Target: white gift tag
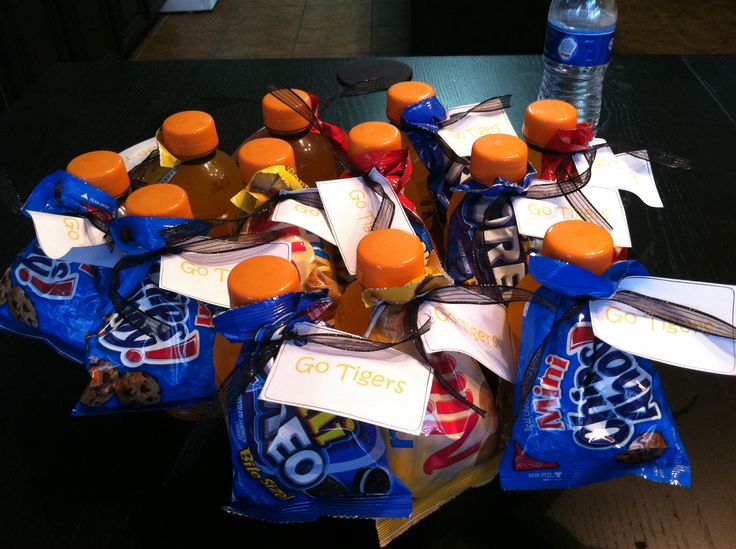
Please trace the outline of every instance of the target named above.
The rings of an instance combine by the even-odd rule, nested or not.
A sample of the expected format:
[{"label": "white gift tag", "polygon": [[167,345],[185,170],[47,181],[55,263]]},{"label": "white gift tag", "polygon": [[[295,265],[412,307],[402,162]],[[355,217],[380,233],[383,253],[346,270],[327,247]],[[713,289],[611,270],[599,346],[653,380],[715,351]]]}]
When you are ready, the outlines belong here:
[{"label": "white gift tag", "polygon": [[[389,349],[372,352],[350,353],[322,345],[311,343],[301,346],[286,341],[281,347],[272,365],[260,397],[264,400],[322,411],[414,435],[419,434],[423,423],[432,384],[432,369],[414,358],[394,349]],[[297,333],[343,333],[336,330],[302,323],[295,326]]]},{"label": "white gift tag", "polygon": [[66,255],[71,249],[89,246],[96,246],[105,243],[105,233],[96,228],[89,220],[80,217],[60,215],[33,211],[29,211],[40,247],[49,258],[58,259]]},{"label": "white gift tag", "polygon": [[[726,338],[708,335],[648,316],[639,311],[609,300],[594,300],[590,305],[592,328],[597,337],[614,347],[638,356],[681,367],[714,373],[736,375],[736,341]],[[709,314],[732,325],[736,322],[735,308],[736,286],[649,277],[627,277],[620,284],[618,290],[629,290],[693,308]]]},{"label": "white gift tag", "polygon": [[111,250],[107,244],[100,244],[102,245],[88,246],[81,248],[73,248],[58,260],[70,263],[75,263],[91,265],[110,268],[114,267],[125,254],[116,247]]},{"label": "white gift tag", "polygon": [[[380,199],[365,183],[361,177],[317,182],[317,186],[329,224],[349,274],[355,274],[357,247],[360,240],[370,231],[380,206]],[[379,183],[395,206],[394,216],[390,227],[414,234],[409,221],[390,183],[378,174],[377,178],[374,170],[371,175]]]},{"label": "white gift tag", "polygon": [[[480,137],[490,134],[500,134],[517,135],[504,109],[496,112],[476,113],[470,113],[455,123],[440,129],[437,134],[450,146],[457,155],[465,157],[470,157],[473,143]],[[447,111],[448,117],[455,113],[465,111],[474,106],[473,104],[453,108]]]},{"label": "white gift tag", "polygon": [[[336,244],[335,238],[326,219],[324,214],[321,210],[307,206],[295,200],[289,199],[285,199],[277,204],[272,215],[272,221],[285,223],[303,228],[310,232],[331,243]],[[313,189],[309,190],[313,192],[317,191]]]},{"label": "white gift tag", "polygon": [[[432,384],[432,369],[410,356],[393,349],[363,353],[350,353],[314,343],[298,346],[290,341],[281,346],[260,395],[261,399],[330,413],[415,435],[421,430]],[[302,323],[295,326],[297,333],[343,333],[333,329]]]},{"label": "white gift tag", "polygon": [[227,279],[230,272],[238,263],[252,257],[267,255],[279,256],[290,261],[291,246],[287,243],[274,242],[243,250],[213,254],[206,254],[190,252],[179,255],[165,256],[160,261],[160,277],[159,286],[164,289],[182,294],[207,303],[229,308],[230,302],[227,286]]},{"label": "white gift tag", "polygon": [[425,348],[430,353],[445,351],[462,353],[470,356],[495,373],[510,382],[514,382],[516,369],[513,359],[509,329],[506,320],[506,308],[500,305],[445,304],[425,302],[419,306],[419,325],[423,324],[427,317],[431,319],[431,329],[421,337]]},{"label": "white gift tag", "polygon": [[129,171],[140,163],[149,156],[149,154],[158,148],[158,143],[155,137],[150,138],[130,147],[119,153],[125,163],[126,171]]},{"label": "white gift tag", "polygon": [[[649,161],[627,154],[614,155],[611,149],[606,147],[597,150],[588,186],[624,190],[635,194],[646,204],[651,207],[662,208],[663,204],[654,179]],[[573,158],[579,173],[588,169],[588,163],[582,154],[576,154]],[[606,143],[601,139],[595,139],[592,144]]]},{"label": "white gift tag", "polygon": [[[532,237],[543,238],[548,228],[558,222],[580,218],[565,197],[560,197],[541,200],[522,197],[513,197],[512,202],[517,219],[518,229],[521,234]],[[588,186],[581,190],[591,203],[613,228],[611,234],[615,245],[621,247],[631,247],[631,240],[625,211],[618,190],[592,187]]]}]

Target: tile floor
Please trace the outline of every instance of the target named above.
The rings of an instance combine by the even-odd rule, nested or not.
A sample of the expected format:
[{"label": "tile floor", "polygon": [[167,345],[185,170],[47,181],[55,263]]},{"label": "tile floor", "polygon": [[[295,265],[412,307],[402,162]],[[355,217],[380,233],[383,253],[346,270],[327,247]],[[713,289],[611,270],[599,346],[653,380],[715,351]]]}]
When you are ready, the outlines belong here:
[{"label": "tile floor", "polygon": [[[211,12],[173,14],[162,15],[150,34],[133,54],[130,59],[272,58],[285,57],[345,57],[375,55],[383,56],[411,54],[410,39],[410,0],[220,0]],[[619,0],[619,22],[615,49],[616,53],[736,53],[736,0]]]}]

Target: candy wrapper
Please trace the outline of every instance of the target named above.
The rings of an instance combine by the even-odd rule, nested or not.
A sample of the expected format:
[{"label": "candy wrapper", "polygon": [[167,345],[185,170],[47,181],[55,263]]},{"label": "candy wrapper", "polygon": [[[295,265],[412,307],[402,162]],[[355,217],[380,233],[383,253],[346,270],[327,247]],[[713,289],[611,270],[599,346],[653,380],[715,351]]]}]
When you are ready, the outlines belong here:
[{"label": "candy wrapper", "polygon": [[[402,517],[411,513],[411,494],[391,469],[380,429],[375,426],[321,412],[272,403],[259,399],[266,373],[259,373],[252,378],[228,413],[228,421],[234,476],[232,503],[225,509],[233,513],[275,522],[311,521],[323,516],[374,517]],[[328,304],[323,291],[303,294],[291,294],[225,312],[216,317],[216,326],[229,340],[242,342],[241,367],[245,365],[259,349],[257,342],[269,341],[272,334],[301,320],[312,320],[318,317]]]},{"label": "candy wrapper", "polygon": [[537,174],[529,164],[523,183],[519,184],[499,178],[490,186],[476,182],[467,173],[461,183],[452,188],[453,192],[466,192],[462,200],[452,213],[448,227],[445,266],[449,275],[458,282],[469,284],[496,284],[510,286],[516,285],[525,273],[524,238],[520,237],[510,197],[521,192]]},{"label": "candy wrapper", "polygon": [[500,476],[503,489],[552,489],[579,486],[627,475],[634,475],[659,482],[689,487],[690,483],[690,465],[663,393],[658,373],[648,360],[618,350],[596,338],[591,327],[587,295],[607,296],[612,292],[606,286],[630,275],[646,275],[645,269],[636,262],[616,262],[602,278],[574,266],[534,255],[530,264],[531,272],[540,283],[554,284],[554,290],[544,286],[536,293],[557,306],[554,312],[531,301],[524,319],[516,389],[516,417],[511,440],[503,456]]},{"label": "candy wrapper", "polygon": [[[47,257],[35,238],[16,258],[0,280],[0,328],[29,337],[39,338],[64,356],[76,362],[84,362],[85,336],[96,327],[109,303],[108,292],[110,268]],[[103,228],[116,215],[117,203],[111,196],[63,171],[59,171],[46,177],[36,186],[24,205],[23,211],[26,216],[29,211],[88,218]]]}]

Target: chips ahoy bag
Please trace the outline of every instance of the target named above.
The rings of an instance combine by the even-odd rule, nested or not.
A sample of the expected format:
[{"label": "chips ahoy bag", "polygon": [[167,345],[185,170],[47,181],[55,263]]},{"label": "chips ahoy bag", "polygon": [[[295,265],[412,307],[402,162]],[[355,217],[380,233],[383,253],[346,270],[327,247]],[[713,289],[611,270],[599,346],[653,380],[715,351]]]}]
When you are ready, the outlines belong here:
[{"label": "chips ahoy bag", "polygon": [[[411,493],[391,469],[384,440],[379,427],[326,413],[259,400],[267,372],[254,373],[227,413],[234,477],[231,503],[225,510],[236,514],[276,522],[311,521],[323,516],[370,517],[400,517],[409,515],[413,509]],[[329,304],[323,292],[293,293],[224,312],[215,318],[216,327],[231,341],[244,342],[239,368],[248,368],[252,356],[274,335],[300,321],[317,319]]]},{"label": "chips ahoy bag", "polygon": [[[109,306],[108,292],[110,268],[50,258],[42,250],[37,240],[33,239],[16,258],[0,279],[0,328],[18,334],[41,339],[64,356],[76,362],[83,362],[84,356],[85,336],[97,326],[105,309]],[[89,218],[103,225],[110,221],[118,208],[115,199],[106,193],[63,171],[58,171],[43,179],[34,189],[24,205],[23,213],[28,216],[29,211]]]},{"label": "chips ahoy bag", "polygon": [[627,475],[636,475],[653,481],[690,487],[689,461],[664,396],[657,371],[648,360],[618,350],[596,338],[592,330],[588,302],[590,297],[605,297],[613,294],[619,281],[626,276],[647,274],[643,266],[633,261],[615,262],[601,278],[582,268],[546,257],[532,256],[530,263],[531,274],[543,285],[536,293],[557,306],[555,312],[532,301],[523,322],[516,391],[516,417],[511,440],[504,454],[500,472],[501,484],[504,489],[553,489],[579,486]]}]

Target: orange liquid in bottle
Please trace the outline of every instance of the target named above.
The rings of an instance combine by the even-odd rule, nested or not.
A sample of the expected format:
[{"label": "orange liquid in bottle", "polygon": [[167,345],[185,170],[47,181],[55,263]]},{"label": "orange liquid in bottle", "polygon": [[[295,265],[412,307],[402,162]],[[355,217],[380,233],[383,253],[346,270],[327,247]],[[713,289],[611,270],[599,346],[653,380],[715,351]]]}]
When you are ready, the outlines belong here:
[{"label": "orange liquid in bottle", "polygon": [[424,249],[420,239],[414,235],[395,229],[384,229],[369,233],[360,242],[357,249],[356,280],[347,287],[339,304],[335,315],[334,324],[337,329],[357,335],[364,335],[369,325],[371,311],[362,301],[362,294],[365,288],[395,288],[404,286],[425,274],[424,259]]},{"label": "orange liquid in bottle", "polygon": [[[417,207],[418,213],[437,242],[439,242],[437,231],[439,224],[435,222],[435,201],[427,186],[428,171],[405,133],[401,131],[402,147],[409,147],[409,152],[412,165],[412,175],[403,192],[411,202]],[[391,123],[400,128],[402,114],[407,107],[436,95],[433,87],[423,82],[410,81],[395,84],[388,89],[387,96],[387,116]]]},{"label": "orange liquid in bottle", "polygon": [[[543,241],[541,255],[563,261],[588,270],[598,275],[604,274],[613,261],[614,249],[612,237],[606,230],[595,224],[579,220],[571,220],[558,223],[548,228]],[[508,321],[517,353],[520,347],[523,319],[527,302],[515,302],[508,305]],[[534,292],[542,286],[528,273],[517,286]]]},{"label": "orange liquid in bottle", "polygon": [[124,160],[116,152],[100,150],[90,152],[77,156],[69,162],[66,168],[67,172],[114,197],[120,204],[130,192],[130,180],[125,168]]},{"label": "orange liquid in bottle", "polygon": [[[240,307],[289,293],[301,291],[301,283],[299,273],[295,265],[289,261],[275,256],[257,256],[239,263],[230,273],[228,277],[228,285],[231,307]],[[242,347],[242,343],[232,343],[220,334],[216,334],[214,345],[214,358],[215,380],[217,387],[221,386],[233,370]]]},{"label": "orange liquid in bottle", "polygon": [[[219,142],[214,122],[211,116],[201,111],[184,111],[169,117],[163,122],[161,136],[164,146],[175,156],[182,161],[177,170],[168,182],[181,187],[188,195],[194,217],[202,219],[232,219],[238,217],[242,212],[231,202],[231,198],[242,190],[239,169],[231,157],[217,148]],[[211,236],[223,236],[232,230],[225,224],[210,232]]]},{"label": "orange liquid in bottle", "polygon": [[[301,116],[290,107],[269,93],[264,96],[262,102],[262,108],[264,127],[254,133],[244,143],[248,142],[254,139],[271,137],[281,139],[289,143],[293,150],[297,172],[304,183],[311,187],[315,187],[317,181],[331,180],[339,177],[338,167],[331,144],[325,137],[318,133],[310,131],[311,127],[309,121]],[[308,94],[302,90],[292,89],[297,94],[311,109],[311,101]]]}]

